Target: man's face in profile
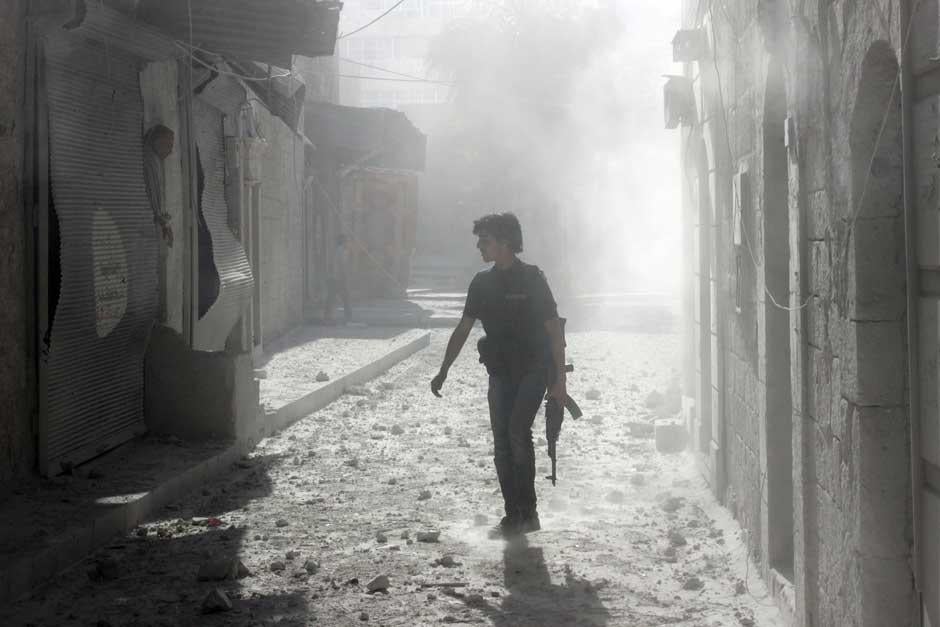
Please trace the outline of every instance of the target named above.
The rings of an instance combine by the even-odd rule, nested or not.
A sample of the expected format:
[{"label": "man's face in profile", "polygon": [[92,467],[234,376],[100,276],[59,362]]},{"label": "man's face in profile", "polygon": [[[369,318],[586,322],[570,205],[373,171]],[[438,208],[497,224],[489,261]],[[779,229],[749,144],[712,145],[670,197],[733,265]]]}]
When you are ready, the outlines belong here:
[{"label": "man's face in profile", "polygon": [[504,244],[487,233],[481,232],[478,239],[477,247],[480,252],[484,262],[491,262],[495,260],[500,250],[500,246],[506,246]]}]

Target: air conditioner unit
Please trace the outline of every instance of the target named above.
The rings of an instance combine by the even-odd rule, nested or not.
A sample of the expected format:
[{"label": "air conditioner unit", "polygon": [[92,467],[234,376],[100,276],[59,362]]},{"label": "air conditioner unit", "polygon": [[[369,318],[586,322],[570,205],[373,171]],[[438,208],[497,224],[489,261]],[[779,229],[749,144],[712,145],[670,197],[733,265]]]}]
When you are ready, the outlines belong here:
[{"label": "air conditioner unit", "polygon": [[666,129],[676,129],[680,124],[687,125],[694,124],[696,119],[696,110],[691,80],[683,76],[667,76],[667,81],[664,87],[664,120]]},{"label": "air conditioner unit", "polygon": [[673,49],[673,58],[675,62],[688,62],[699,61],[705,58],[708,50],[708,43],[706,34],[704,29],[684,29],[678,31],[672,41]]}]

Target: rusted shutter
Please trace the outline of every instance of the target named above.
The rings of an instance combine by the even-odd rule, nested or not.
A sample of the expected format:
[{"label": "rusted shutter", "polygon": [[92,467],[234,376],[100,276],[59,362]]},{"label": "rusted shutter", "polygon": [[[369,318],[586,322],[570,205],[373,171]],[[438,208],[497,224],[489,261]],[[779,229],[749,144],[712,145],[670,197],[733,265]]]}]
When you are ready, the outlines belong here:
[{"label": "rusted shutter", "polygon": [[[225,163],[222,113],[198,99],[194,99],[195,132],[202,177],[202,193],[200,199],[200,209],[211,238],[211,256],[218,282],[218,294],[208,309],[196,324],[193,343],[196,350],[213,351],[223,350],[228,337],[241,315],[247,314],[253,287],[253,276],[246,252],[229,227],[229,212],[225,197]],[[200,282],[205,278],[200,271]]]},{"label": "rusted shutter", "polygon": [[58,261],[61,268],[60,281],[50,277],[48,289],[56,306],[50,317],[43,362],[42,416],[40,431],[40,460],[44,472],[55,473],[63,462],[78,463],[145,431],[143,412],[143,366],[147,339],[157,312],[157,239],[144,181],[142,149],[142,107],[136,58],[108,46],[65,34],[56,34],[44,42],[48,104],[52,219],[57,223],[59,235]]}]

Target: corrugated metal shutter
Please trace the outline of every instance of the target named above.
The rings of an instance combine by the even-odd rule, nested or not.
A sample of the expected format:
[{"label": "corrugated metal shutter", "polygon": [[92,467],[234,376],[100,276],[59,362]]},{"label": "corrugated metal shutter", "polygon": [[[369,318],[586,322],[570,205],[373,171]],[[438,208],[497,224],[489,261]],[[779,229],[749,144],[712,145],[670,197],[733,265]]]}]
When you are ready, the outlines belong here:
[{"label": "corrugated metal shutter", "polygon": [[60,462],[79,463],[144,431],[143,382],[145,345],[157,312],[157,239],[144,182],[142,148],[142,107],[136,58],[109,47],[64,34],[45,40],[49,110],[52,201],[56,212],[61,240],[61,281],[57,307],[52,318],[45,368],[44,411],[40,436],[40,460],[47,472],[57,471]]},{"label": "corrugated metal shutter", "polygon": [[224,349],[227,338],[241,315],[247,314],[253,287],[252,271],[244,248],[233,234],[229,226],[228,209],[225,197],[225,161],[222,117],[219,111],[195,98],[194,103],[194,115],[196,127],[196,139],[204,180],[201,207],[211,238],[213,259],[219,276],[220,287],[218,297],[205,314],[196,324],[193,343],[195,349],[207,351],[219,351]]}]

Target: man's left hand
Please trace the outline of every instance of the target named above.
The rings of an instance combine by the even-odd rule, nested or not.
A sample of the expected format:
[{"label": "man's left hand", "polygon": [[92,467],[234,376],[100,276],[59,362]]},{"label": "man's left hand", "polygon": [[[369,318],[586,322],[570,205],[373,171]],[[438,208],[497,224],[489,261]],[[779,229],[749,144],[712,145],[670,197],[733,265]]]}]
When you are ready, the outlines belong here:
[{"label": "man's left hand", "polygon": [[561,377],[551,386],[548,392],[549,396],[555,399],[562,407],[567,399],[566,381],[565,377]]}]

